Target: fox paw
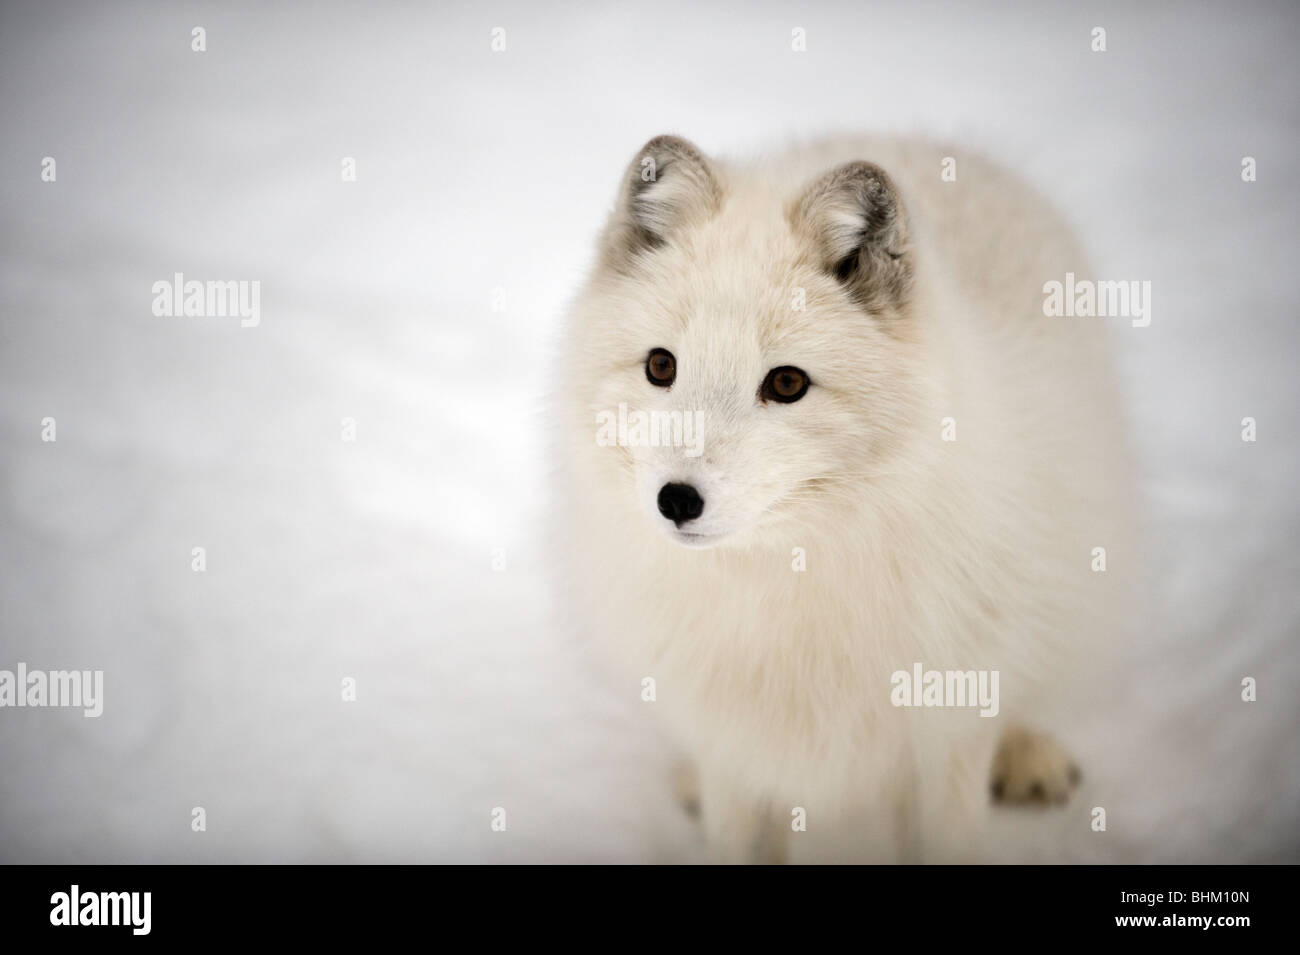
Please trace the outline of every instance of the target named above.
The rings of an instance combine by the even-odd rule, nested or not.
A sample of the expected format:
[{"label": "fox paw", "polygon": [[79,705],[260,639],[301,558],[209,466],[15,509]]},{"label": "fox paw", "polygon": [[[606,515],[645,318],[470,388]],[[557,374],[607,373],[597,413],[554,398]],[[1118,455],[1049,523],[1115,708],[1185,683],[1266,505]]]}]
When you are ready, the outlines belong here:
[{"label": "fox paw", "polygon": [[991,794],[994,802],[1009,805],[1063,805],[1081,781],[1082,775],[1078,767],[1060,745],[1049,735],[1022,729],[1011,729],[1002,737],[994,759],[991,777]]}]

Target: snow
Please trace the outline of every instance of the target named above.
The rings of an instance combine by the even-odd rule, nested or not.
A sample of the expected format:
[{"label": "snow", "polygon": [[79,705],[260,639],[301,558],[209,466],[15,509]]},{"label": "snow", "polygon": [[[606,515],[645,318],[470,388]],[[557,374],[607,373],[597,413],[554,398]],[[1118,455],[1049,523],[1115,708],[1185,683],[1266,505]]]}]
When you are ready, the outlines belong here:
[{"label": "snow", "polygon": [[[1044,861],[1300,861],[1300,530],[1295,272],[1300,12],[1293,6],[866,4],[693,4],[668,0],[653,7],[507,3],[472,5],[43,4],[0,12],[0,186],[5,224],[0,289],[0,667],[104,669],[105,716],[88,720],[75,710],[7,709],[0,715],[0,861],[694,861],[700,838],[668,792],[669,752],[634,688],[609,688],[555,617],[543,545],[545,408],[538,398],[563,359],[552,343],[624,164],[650,135],[673,130],[720,154],[739,155],[838,130],[912,130],[983,148],[1053,195],[1082,231],[1101,275],[1153,282],[1152,326],[1117,330],[1148,523],[1143,635],[1116,664],[1103,699],[1063,723],[1087,777],[1069,811],[997,814],[998,858]],[[261,320],[154,317],[151,285],[172,275],[261,281]],[[1086,809],[1107,807],[1108,832],[1090,831]],[[1258,182],[1241,182],[1241,157],[1257,158]],[[1107,28],[1107,52],[1090,52],[1092,27]],[[1240,701],[1244,676],[1258,680],[1258,702]],[[190,51],[192,27],[207,29],[207,52]],[[40,181],[43,156],[57,159],[57,182]],[[342,157],[356,157],[357,182],[341,181]],[[507,832],[490,830],[492,808],[508,810]],[[1244,416],[1258,420],[1258,441],[1240,440]],[[57,442],[39,440],[44,417],[57,419]],[[792,28],[807,30],[807,52],[791,52]],[[190,831],[195,806],[207,810],[207,832]],[[195,546],[206,547],[207,572],[190,570]],[[342,678],[356,679],[357,702],[341,701]],[[358,422],[355,443],[339,438],[345,417]],[[491,28],[501,26],[507,49],[492,53]]]}]

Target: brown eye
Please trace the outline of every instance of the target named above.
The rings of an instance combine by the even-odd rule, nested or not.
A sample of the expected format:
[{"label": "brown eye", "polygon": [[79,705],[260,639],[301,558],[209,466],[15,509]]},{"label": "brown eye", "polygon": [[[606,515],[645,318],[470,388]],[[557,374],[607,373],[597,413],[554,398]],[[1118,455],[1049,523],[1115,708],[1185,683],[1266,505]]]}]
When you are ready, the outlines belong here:
[{"label": "brown eye", "polygon": [[793,366],[781,366],[770,371],[761,385],[760,396],[764,401],[770,400],[785,403],[791,403],[799,400],[807,392],[810,382],[805,372]]},{"label": "brown eye", "polygon": [[665,349],[657,348],[651,351],[647,358],[645,367],[647,379],[653,384],[659,387],[669,387],[675,379],[676,370],[675,357]]}]

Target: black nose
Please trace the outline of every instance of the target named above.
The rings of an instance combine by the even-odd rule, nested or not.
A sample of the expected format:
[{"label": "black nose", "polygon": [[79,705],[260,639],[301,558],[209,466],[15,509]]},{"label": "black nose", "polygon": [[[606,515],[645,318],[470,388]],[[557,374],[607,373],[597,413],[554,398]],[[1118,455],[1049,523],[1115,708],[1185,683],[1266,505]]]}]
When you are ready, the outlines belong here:
[{"label": "black nose", "polygon": [[692,485],[678,483],[670,483],[663,486],[658,495],[658,509],[663,516],[671,520],[679,527],[684,523],[699,517],[704,508],[704,501]]}]

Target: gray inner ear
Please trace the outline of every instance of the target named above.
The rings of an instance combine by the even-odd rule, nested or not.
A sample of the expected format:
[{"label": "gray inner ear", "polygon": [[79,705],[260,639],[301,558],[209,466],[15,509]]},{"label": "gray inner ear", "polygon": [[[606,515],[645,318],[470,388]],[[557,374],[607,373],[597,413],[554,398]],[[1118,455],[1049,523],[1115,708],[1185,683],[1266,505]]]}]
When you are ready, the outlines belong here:
[{"label": "gray inner ear", "polygon": [[701,151],[687,140],[671,135],[654,137],[639,150],[627,168],[617,206],[607,231],[605,247],[608,260],[616,266],[626,267],[639,251],[656,248],[667,241],[675,230],[689,223],[698,221],[715,211],[719,203],[721,191],[710,163]]},{"label": "gray inner ear", "polygon": [[825,267],[865,311],[876,312],[905,305],[910,298],[913,274],[906,218],[898,193],[885,171],[868,162],[853,162],[833,169],[808,190],[798,208],[799,217],[820,247]]}]

